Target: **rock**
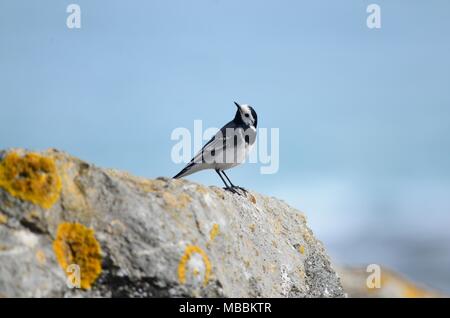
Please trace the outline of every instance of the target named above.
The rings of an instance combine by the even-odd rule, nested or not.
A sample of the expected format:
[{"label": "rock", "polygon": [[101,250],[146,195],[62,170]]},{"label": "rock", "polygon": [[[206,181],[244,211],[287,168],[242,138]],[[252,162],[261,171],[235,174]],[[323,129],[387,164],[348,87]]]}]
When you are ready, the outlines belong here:
[{"label": "rock", "polygon": [[[344,266],[336,268],[339,274],[344,288],[349,297],[368,298],[414,298],[447,297],[442,294],[415,283],[409,280],[401,275],[382,266],[380,268],[380,276],[379,285],[377,286],[371,275],[374,271],[367,272],[365,268],[349,267],[342,267]],[[366,283],[369,277],[369,284]]]},{"label": "rock", "polygon": [[161,178],[154,180],[135,177],[123,172],[99,168],[56,150],[34,153],[19,149],[0,151],[0,296],[9,297],[287,297],[345,297],[339,280],[322,245],[307,226],[304,215],[280,200],[251,192],[240,197],[216,187],[207,187],[184,180]]}]

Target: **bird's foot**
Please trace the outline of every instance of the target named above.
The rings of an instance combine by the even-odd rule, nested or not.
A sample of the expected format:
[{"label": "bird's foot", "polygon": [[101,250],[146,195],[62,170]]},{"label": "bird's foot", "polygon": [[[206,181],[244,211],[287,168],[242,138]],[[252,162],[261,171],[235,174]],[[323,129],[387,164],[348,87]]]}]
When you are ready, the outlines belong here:
[{"label": "bird's foot", "polygon": [[223,189],[227,191],[230,191],[231,193],[241,195],[241,194],[232,187],[224,187]]},{"label": "bird's foot", "polygon": [[237,189],[245,193],[246,195],[248,192],[246,189],[239,186],[233,186],[234,189]]}]

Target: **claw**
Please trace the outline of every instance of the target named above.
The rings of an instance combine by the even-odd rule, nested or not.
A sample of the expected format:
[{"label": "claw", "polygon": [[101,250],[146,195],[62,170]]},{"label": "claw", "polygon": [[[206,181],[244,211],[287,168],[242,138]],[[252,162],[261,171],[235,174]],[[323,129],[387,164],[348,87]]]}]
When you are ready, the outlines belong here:
[{"label": "claw", "polygon": [[227,191],[231,191],[229,192],[236,194],[241,195],[240,193],[233,188],[229,187],[224,187],[223,189]]},{"label": "claw", "polygon": [[244,188],[237,186],[236,188],[244,192],[244,193],[248,193],[248,191]]},{"label": "claw", "polygon": [[246,190],[246,189],[239,186],[232,186],[233,189],[236,189],[241,191],[246,194],[249,192]]}]

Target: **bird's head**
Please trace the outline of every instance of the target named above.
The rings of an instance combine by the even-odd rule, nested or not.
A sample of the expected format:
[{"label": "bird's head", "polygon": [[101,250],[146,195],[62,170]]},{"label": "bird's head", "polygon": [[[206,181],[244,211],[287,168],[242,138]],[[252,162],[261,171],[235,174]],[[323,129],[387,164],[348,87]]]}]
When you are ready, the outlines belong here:
[{"label": "bird's head", "polygon": [[254,127],[256,130],[257,124],[257,115],[254,109],[250,106],[246,104],[241,105],[235,102],[233,103],[237,106],[237,111],[234,120],[235,122],[243,124],[246,126],[250,127]]}]

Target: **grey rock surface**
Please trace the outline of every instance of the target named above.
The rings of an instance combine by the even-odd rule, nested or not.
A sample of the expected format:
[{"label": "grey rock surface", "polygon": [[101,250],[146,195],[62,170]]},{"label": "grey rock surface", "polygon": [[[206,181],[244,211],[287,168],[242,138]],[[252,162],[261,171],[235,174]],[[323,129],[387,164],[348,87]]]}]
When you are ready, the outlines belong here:
[{"label": "grey rock surface", "polygon": [[[252,192],[242,196],[233,194],[216,187],[209,187],[183,180],[160,178],[153,180],[135,177],[120,171],[99,168],[57,150],[49,150],[27,157],[23,149],[0,151],[0,296],[7,297],[185,297],[345,297],[340,281],[321,243],[308,228],[304,214],[277,199]],[[84,280],[84,288],[71,288],[67,283],[69,277]],[[79,265],[80,275],[75,277],[66,267],[70,264]]]}]

